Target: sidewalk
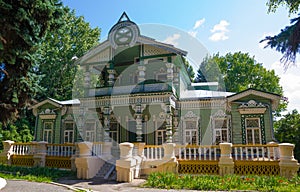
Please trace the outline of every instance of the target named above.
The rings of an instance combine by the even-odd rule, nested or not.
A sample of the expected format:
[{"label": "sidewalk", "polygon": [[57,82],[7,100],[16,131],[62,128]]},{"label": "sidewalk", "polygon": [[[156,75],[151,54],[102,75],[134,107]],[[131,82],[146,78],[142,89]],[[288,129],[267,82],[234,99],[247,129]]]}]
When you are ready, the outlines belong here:
[{"label": "sidewalk", "polygon": [[131,183],[122,183],[110,182],[87,180],[63,180],[56,183],[44,183],[32,182],[21,180],[7,180],[7,185],[0,192],[69,192],[82,190],[83,191],[106,192],[113,192],[117,191],[126,192],[138,191],[149,192],[163,192],[161,191],[175,192],[179,191],[184,192],[184,191],[193,192],[192,190],[169,190],[163,189],[143,188],[137,187],[142,184],[145,180],[140,179],[136,179]]}]

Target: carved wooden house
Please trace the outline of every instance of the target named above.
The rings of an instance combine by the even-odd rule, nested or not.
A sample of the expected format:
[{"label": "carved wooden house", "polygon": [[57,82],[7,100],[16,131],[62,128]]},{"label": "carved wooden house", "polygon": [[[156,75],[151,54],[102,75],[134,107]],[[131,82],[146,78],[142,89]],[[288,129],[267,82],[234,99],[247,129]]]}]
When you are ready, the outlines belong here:
[{"label": "carved wooden house", "polygon": [[281,96],[253,89],[249,89],[239,93],[219,92],[217,83],[192,83],[183,60],[187,52],[173,46],[142,35],[138,26],[127,17],[125,12],[109,32],[108,39],[92,49],[75,62],[80,65],[84,75],[84,95],[73,100],[67,101],[58,101],[50,98],[33,106],[33,111],[36,116],[35,141],[46,141],[50,143],[71,143],[84,140],[94,142],[99,141],[112,142],[116,151],[120,142],[144,142],[150,145],[159,145],[166,142],[201,145],[217,144],[221,142],[230,142],[236,144],[264,144],[274,140],[272,112],[278,107]]}]

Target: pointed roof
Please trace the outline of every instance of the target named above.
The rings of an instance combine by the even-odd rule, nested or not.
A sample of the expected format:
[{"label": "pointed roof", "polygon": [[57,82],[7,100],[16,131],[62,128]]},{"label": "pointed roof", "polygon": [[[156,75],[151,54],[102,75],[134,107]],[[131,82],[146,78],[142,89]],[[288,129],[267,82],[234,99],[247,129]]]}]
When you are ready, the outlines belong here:
[{"label": "pointed roof", "polygon": [[257,90],[257,89],[250,88],[243,91],[232,95],[227,97],[228,98],[228,102],[232,102],[236,100],[238,100],[247,96],[252,95],[253,95],[265,98],[270,99],[273,106],[273,111],[275,108],[276,110],[278,106],[280,101],[282,98],[281,96],[277,94],[264,91]]},{"label": "pointed roof", "polygon": [[[128,16],[125,11],[124,11],[118,21],[118,23],[125,21],[130,21],[129,17]],[[125,19],[125,20],[124,21],[124,19]]]}]

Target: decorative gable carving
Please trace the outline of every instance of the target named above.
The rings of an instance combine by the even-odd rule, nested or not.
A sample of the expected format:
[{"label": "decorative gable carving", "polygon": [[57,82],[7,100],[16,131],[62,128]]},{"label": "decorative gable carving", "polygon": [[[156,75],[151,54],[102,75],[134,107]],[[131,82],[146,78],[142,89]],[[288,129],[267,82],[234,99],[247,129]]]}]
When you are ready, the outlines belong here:
[{"label": "decorative gable carving", "polygon": [[261,103],[258,103],[254,100],[250,100],[246,103],[242,103],[239,107],[238,110],[240,113],[241,114],[261,114],[265,113],[266,109],[266,106]]},{"label": "decorative gable carving", "polygon": [[198,116],[191,111],[188,111],[184,116],[185,119],[189,119],[198,118]]},{"label": "decorative gable carving", "polygon": [[223,110],[219,110],[212,116],[215,118],[223,118],[227,116],[225,112]]},{"label": "decorative gable carving", "polygon": [[42,119],[55,119],[57,115],[56,114],[54,111],[48,108],[46,109],[39,114],[39,117]]}]

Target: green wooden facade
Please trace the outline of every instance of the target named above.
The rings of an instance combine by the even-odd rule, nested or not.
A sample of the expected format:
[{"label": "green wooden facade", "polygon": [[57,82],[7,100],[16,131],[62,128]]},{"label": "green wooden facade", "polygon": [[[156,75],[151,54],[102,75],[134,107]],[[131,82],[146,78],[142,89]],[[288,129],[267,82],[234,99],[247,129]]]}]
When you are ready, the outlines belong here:
[{"label": "green wooden facade", "polygon": [[39,103],[32,107],[36,118],[35,140],[40,141],[45,140],[52,143],[64,143],[82,141],[97,141],[112,142],[115,147],[122,142],[144,142],[157,145],[167,142],[209,145],[224,142],[231,142],[237,144],[263,144],[275,140],[273,132],[272,113],[278,106],[281,96],[253,89],[249,89],[239,93],[233,93],[218,91],[218,83],[204,83],[192,84],[187,72],[183,59],[188,53],[171,45],[159,42],[151,38],[141,35],[138,26],[127,17],[125,12],[120,19],[110,30],[108,39],[88,52],[76,62],[82,69],[85,76],[83,84],[84,95],[70,101],[57,101],[53,99],[48,99]]}]

